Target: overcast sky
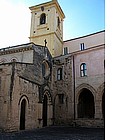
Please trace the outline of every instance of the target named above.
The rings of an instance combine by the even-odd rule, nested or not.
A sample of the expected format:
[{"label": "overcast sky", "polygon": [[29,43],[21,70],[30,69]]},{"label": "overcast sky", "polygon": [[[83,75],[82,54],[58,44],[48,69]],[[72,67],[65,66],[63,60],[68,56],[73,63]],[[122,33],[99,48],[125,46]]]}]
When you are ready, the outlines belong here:
[{"label": "overcast sky", "polygon": [[[104,0],[58,0],[59,3],[66,17],[64,20],[64,28],[63,26],[64,33],[64,37],[63,35],[64,40],[72,39],[73,38],[78,37],[100,31],[105,29],[105,24],[104,20],[105,16],[104,7],[105,5]],[[30,42],[29,41],[28,37],[30,36],[30,29],[31,15],[30,11],[28,7],[42,3],[50,1],[51,0],[0,0],[1,1],[0,8],[0,48],[16,45],[26,43]]]}]

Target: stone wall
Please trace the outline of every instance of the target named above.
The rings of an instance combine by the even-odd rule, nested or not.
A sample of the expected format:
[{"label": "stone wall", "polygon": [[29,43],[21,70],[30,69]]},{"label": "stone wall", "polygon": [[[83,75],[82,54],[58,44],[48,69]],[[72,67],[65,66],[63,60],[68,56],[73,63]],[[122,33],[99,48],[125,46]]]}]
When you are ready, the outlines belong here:
[{"label": "stone wall", "polygon": [[[70,55],[66,55],[68,56],[63,56],[54,58],[53,61],[54,62],[52,72],[52,86],[53,92],[54,110],[54,119],[55,124],[63,125],[64,124],[70,124],[72,121],[74,117],[74,105],[73,107],[74,101],[73,94],[72,77],[72,56]],[[60,68],[62,68],[62,80],[58,80],[57,77],[57,70]]]},{"label": "stone wall", "polygon": [[8,105],[10,98],[10,89],[11,77],[12,65],[8,65],[10,64],[3,66],[4,65],[0,65],[0,129],[5,129],[6,127],[8,112]]},{"label": "stone wall", "polygon": [[[45,84],[44,83],[44,81],[47,83],[45,86],[49,86],[50,81],[50,77],[45,81],[44,78],[42,74],[42,62],[47,60],[50,64],[51,67],[51,56],[49,52],[47,52],[47,48],[42,47],[33,45],[33,52],[34,52],[33,56],[34,60],[32,64],[27,63],[15,62],[8,63],[2,64],[0,66],[0,107],[1,105],[0,112],[0,117],[1,115],[0,124],[0,129],[4,131],[15,131],[20,130],[21,122],[21,118],[20,119],[22,109],[21,105],[23,100],[25,101],[25,122],[22,122],[23,123],[25,124],[25,129],[30,129],[35,128],[42,127],[42,106],[43,98],[39,98],[44,96],[44,90],[40,90],[40,87]],[[50,114],[52,114],[52,109],[51,108]],[[52,118],[47,118],[49,119],[53,118],[52,117],[52,115],[49,115]],[[51,120],[49,124],[52,124]]]}]

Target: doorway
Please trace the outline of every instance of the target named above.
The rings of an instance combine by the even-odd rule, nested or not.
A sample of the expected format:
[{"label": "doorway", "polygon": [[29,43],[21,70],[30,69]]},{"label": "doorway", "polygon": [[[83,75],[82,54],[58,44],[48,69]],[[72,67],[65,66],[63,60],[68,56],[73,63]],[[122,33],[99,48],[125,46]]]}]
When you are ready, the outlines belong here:
[{"label": "doorway", "polygon": [[83,89],[82,90],[79,96],[78,103],[78,118],[94,118],[95,111],[94,102],[94,97],[90,90],[89,90],[85,88]]},{"label": "doorway", "polygon": [[25,130],[25,120],[26,106],[26,100],[24,98],[21,103],[21,107],[20,116],[20,130]]},{"label": "doorway", "polygon": [[48,103],[46,102],[48,102],[47,95],[44,95],[43,104],[43,127],[46,126],[47,126],[47,109],[48,111],[47,107]]},{"label": "doorway", "polygon": [[105,117],[105,90],[102,97],[102,110],[103,120]]}]

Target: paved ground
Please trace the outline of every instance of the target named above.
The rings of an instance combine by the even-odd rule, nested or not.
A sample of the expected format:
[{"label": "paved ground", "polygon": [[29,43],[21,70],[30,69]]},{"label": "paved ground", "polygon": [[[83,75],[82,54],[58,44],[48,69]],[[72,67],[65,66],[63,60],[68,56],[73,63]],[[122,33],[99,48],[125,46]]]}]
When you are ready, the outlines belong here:
[{"label": "paved ground", "polygon": [[0,133],[0,140],[104,140],[104,129],[98,128],[93,128],[75,127],[60,127],[52,126],[54,127],[49,127],[38,129],[27,131],[23,131],[11,133]]}]

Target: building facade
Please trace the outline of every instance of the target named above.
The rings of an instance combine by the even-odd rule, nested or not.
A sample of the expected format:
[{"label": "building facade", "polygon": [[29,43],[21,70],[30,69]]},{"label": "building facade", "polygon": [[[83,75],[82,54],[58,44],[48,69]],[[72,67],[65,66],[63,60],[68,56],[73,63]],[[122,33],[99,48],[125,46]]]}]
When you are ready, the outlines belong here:
[{"label": "building facade", "polygon": [[0,49],[0,126],[0,131],[18,131],[20,130],[38,128],[53,125],[89,126],[96,127],[104,127],[105,107],[105,73],[104,69],[105,59],[105,43],[104,39],[105,31],[102,31],[85,36],[65,41],[63,41],[63,20],[65,16],[57,0],[52,0],[52,1],[34,6],[30,7],[32,17],[31,22],[30,39],[30,43]]}]

